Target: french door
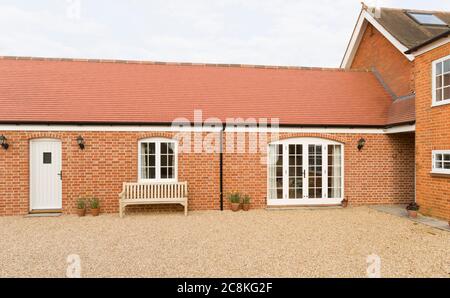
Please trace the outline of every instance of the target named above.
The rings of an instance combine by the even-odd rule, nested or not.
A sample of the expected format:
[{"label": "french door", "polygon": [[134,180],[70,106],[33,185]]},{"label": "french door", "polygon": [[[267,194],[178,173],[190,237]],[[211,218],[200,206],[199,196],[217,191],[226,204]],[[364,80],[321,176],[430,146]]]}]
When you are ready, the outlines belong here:
[{"label": "french door", "polygon": [[310,205],[339,204],[343,199],[343,145],[339,143],[321,139],[305,138],[287,140],[269,145],[268,172],[268,205]]}]

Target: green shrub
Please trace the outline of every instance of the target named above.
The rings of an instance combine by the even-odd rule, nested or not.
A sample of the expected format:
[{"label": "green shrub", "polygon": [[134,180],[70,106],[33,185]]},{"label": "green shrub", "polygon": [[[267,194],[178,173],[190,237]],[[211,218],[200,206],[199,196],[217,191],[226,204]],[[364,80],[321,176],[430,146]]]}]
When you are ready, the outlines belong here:
[{"label": "green shrub", "polygon": [[242,200],[243,204],[249,204],[251,203],[251,199],[249,195],[245,195]]},{"label": "green shrub", "polygon": [[241,203],[241,195],[237,192],[233,192],[229,194],[228,195],[228,200],[232,203]]},{"label": "green shrub", "polygon": [[90,201],[90,205],[91,209],[97,209],[101,206],[100,205],[99,199],[95,198],[92,198]]},{"label": "green shrub", "polygon": [[78,198],[77,204],[77,208],[80,209],[85,209],[86,207],[86,201],[84,199],[80,198],[79,200]]}]

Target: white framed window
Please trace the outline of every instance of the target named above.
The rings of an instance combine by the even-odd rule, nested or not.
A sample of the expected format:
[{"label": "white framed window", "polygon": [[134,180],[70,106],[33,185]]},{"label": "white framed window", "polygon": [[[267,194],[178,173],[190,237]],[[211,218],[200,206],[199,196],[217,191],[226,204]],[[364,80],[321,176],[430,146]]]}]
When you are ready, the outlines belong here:
[{"label": "white framed window", "polygon": [[176,141],[170,139],[160,138],[151,138],[149,139],[144,139],[139,141],[138,158],[138,172],[139,181],[158,182],[176,182],[178,173],[177,168],[178,161],[177,152],[177,147],[178,145]]},{"label": "white framed window", "polygon": [[437,150],[432,152],[432,158],[433,162],[432,169],[432,173],[441,174],[450,174],[450,150]]},{"label": "white framed window", "polygon": [[440,59],[433,62],[432,71],[433,75],[432,92],[433,92],[432,96],[433,100],[432,106],[438,106],[446,104],[450,104],[450,55]]}]

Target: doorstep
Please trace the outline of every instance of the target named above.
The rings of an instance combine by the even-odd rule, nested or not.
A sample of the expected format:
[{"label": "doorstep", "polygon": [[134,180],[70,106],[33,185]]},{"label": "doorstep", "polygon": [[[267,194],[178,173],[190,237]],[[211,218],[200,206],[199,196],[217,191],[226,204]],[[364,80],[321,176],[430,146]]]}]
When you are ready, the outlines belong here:
[{"label": "doorstep", "polygon": [[62,213],[57,213],[54,212],[50,213],[31,213],[25,216],[27,218],[33,218],[50,217],[58,217],[62,215]]},{"label": "doorstep", "polygon": [[414,222],[420,223],[434,228],[450,232],[450,227],[448,222],[434,218],[425,216],[419,214],[417,218],[411,218],[407,215],[406,206],[408,205],[375,205],[373,206],[368,206],[372,209],[400,217],[406,218]]},{"label": "doorstep", "polygon": [[323,210],[338,209],[342,209],[344,208],[340,205],[324,205],[320,206],[300,205],[291,205],[287,206],[267,206],[265,210],[270,211],[277,211],[296,210]]}]

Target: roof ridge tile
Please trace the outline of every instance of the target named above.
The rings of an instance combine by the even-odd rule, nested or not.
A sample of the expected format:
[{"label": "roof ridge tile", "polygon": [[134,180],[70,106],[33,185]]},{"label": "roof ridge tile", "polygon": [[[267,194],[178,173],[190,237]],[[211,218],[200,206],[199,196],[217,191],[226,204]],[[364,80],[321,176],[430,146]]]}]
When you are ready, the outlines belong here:
[{"label": "roof ridge tile", "polygon": [[324,71],[354,72],[371,72],[371,70],[365,69],[350,69],[326,67],[317,67],[278,65],[269,65],[247,64],[214,63],[183,62],[171,62],[157,61],[135,60],[109,59],[100,59],[78,58],[56,58],[44,57],[22,56],[0,56],[0,60],[13,60],[36,61],[63,62],[73,62],[96,63],[106,63],[129,64],[154,65],[181,66],[210,67],[219,67],[242,68],[267,69],[294,70]]}]

